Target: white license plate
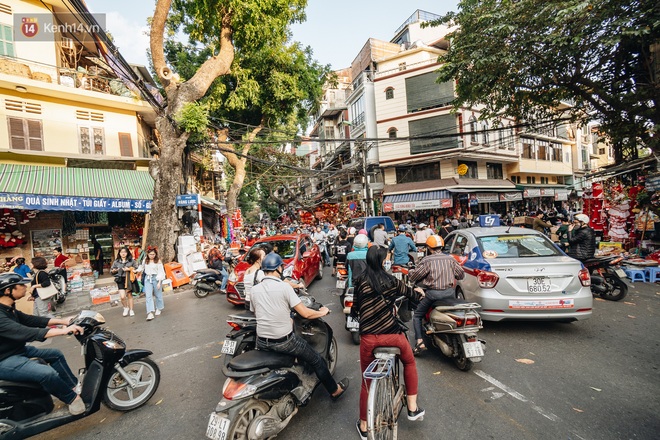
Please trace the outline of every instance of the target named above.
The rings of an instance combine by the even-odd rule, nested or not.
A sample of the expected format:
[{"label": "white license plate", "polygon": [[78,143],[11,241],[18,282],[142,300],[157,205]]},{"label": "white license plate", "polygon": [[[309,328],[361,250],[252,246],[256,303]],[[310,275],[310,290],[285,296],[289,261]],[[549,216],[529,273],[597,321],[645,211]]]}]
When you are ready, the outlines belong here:
[{"label": "white license plate", "polygon": [[615,269],[615,271],[620,278],[626,278],[627,276],[626,272],[622,269]]},{"label": "white license plate", "polygon": [[509,300],[509,309],[518,310],[530,310],[553,309],[563,309],[574,308],[574,299],[554,299],[550,300],[529,300],[521,301]]},{"label": "white license plate", "polygon": [[215,413],[211,414],[206,433],[207,438],[214,440],[226,440],[230,425],[230,419],[221,416]]},{"label": "white license plate", "polygon": [[336,283],[336,288],[341,288],[341,289],[345,288],[346,284],[346,280],[337,280]]},{"label": "white license plate", "polygon": [[346,326],[348,330],[353,329],[359,329],[359,321],[356,319],[350,316],[347,316]]},{"label": "white license plate", "polygon": [[532,278],[528,278],[527,283],[529,293],[537,294],[542,293],[547,293],[551,292],[552,285],[550,279],[547,277],[534,277]]},{"label": "white license plate", "polygon": [[228,340],[224,340],[222,350],[221,348],[221,353],[233,355],[236,349],[237,342],[236,341],[227,339]]},{"label": "white license plate", "polygon": [[402,279],[402,273],[400,272],[393,272],[392,275],[396,278],[400,280]]},{"label": "white license plate", "polygon": [[467,342],[463,343],[463,347],[466,358],[480,357],[484,357],[484,351],[481,342],[478,341],[474,342]]},{"label": "white license plate", "polygon": [[418,252],[417,255],[419,259],[420,257],[420,259],[424,257],[425,255],[425,253],[423,252]]}]

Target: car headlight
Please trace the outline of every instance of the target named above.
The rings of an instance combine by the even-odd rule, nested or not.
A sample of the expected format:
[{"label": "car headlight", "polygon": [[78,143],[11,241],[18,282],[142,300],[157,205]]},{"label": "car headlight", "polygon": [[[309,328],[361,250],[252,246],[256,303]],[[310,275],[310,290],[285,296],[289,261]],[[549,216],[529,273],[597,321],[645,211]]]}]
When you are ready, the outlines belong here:
[{"label": "car headlight", "polygon": [[229,275],[228,280],[229,282],[236,283],[237,281],[237,276],[235,272],[233,272]]},{"label": "car headlight", "polygon": [[283,276],[284,278],[289,277],[293,277],[293,272],[294,268],[293,264],[285,268],[283,272]]}]

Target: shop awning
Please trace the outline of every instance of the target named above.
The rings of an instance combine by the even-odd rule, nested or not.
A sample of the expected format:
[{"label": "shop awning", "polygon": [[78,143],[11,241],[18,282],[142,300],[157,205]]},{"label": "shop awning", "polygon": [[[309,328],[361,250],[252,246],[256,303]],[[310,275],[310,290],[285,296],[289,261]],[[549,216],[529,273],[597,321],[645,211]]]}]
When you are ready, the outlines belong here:
[{"label": "shop awning", "polygon": [[227,212],[226,205],[223,203],[212,198],[200,195],[200,197],[202,205],[208,207],[221,213],[221,214],[225,214]]},{"label": "shop awning", "polygon": [[447,208],[452,206],[451,194],[445,190],[436,190],[432,191],[424,191],[389,195],[385,195],[383,201],[383,208],[384,212],[399,211],[417,210],[424,209]]},{"label": "shop awning", "polygon": [[44,210],[65,211],[125,211],[146,212],[150,210],[153,197],[154,181],[147,171],[108,169],[78,168],[39,166],[11,164],[0,164],[0,208]]},{"label": "shop awning", "polygon": [[501,179],[484,179],[462,178],[452,178],[455,184],[446,186],[447,190],[453,193],[465,193],[488,192],[503,192],[516,191],[516,186],[512,181]]},{"label": "shop awning", "polygon": [[384,203],[388,202],[393,203],[400,202],[404,202],[423,201],[432,200],[447,199],[451,198],[451,194],[447,191],[443,190],[437,190],[435,191],[427,191],[423,192],[388,195],[384,195]]}]

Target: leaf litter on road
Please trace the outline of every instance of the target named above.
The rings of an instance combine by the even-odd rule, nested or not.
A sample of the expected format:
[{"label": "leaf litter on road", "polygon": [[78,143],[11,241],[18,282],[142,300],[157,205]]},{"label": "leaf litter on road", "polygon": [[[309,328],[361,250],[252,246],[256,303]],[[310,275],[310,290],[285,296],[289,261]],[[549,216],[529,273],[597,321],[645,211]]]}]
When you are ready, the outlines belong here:
[{"label": "leaf litter on road", "polygon": [[636,316],[630,315],[627,316],[629,317],[627,318],[636,319]]},{"label": "leaf litter on road", "polygon": [[524,364],[530,365],[535,363],[535,361],[530,359],[522,358],[520,359],[516,359],[516,363],[517,362]]},{"label": "leaf litter on road", "polygon": [[577,412],[579,413],[583,413],[584,411],[580,409],[573,407],[572,409]]},{"label": "leaf litter on road", "polygon": [[636,306],[636,304],[632,302],[628,302],[624,301],[624,304],[635,306]]},{"label": "leaf litter on road", "polygon": [[595,387],[589,387],[592,389],[598,392],[600,392],[603,390]]}]

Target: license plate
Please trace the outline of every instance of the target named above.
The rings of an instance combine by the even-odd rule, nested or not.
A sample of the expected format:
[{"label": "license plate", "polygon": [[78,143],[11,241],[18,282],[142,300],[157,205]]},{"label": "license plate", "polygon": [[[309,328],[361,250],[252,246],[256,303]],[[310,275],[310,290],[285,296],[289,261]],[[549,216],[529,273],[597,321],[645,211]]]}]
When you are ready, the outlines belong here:
[{"label": "license plate", "polygon": [[425,253],[423,252],[418,252],[417,255],[419,259],[420,257],[420,259],[424,257],[425,255]]},{"label": "license plate", "polygon": [[221,416],[213,412],[210,417],[206,433],[206,437],[213,440],[226,440],[230,425],[230,419]]},{"label": "license plate", "polygon": [[509,309],[521,310],[548,309],[561,309],[574,308],[574,299],[554,299],[552,300],[543,300],[515,301],[513,300],[509,301]]},{"label": "license plate", "polygon": [[547,293],[551,292],[551,287],[552,287],[550,279],[547,277],[534,277],[532,278],[528,278],[527,282],[528,288],[528,292],[536,294],[541,293]]},{"label": "license plate", "polygon": [[463,347],[466,358],[480,357],[484,357],[484,351],[481,342],[478,341],[474,342],[467,342],[463,343]]},{"label": "license plate", "polygon": [[336,283],[336,288],[341,288],[341,289],[345,288],[346,282],[346,280],[337,280]]},{"label": "license plate", "polygon": [[356,319],[350,316],[347,316],[346,326],[348,330],[353,329],[359,329],[359,321]]},{"label": "license plate", "polygon": [[400,272],[393,272],[392,275],[396,278],[400,280],[402,279],[402,273]]},{"label": "license plate", "polygon": [[227,339],[228,340],[224,340],[223,345],[220,353],[233,355],[236,349],[237,342],[236,341]]},{"label": "license plate", "polygon": [[626,278],[627,276],[626,272],[622,269],[615,269],[616,274],[621,278]]}]

